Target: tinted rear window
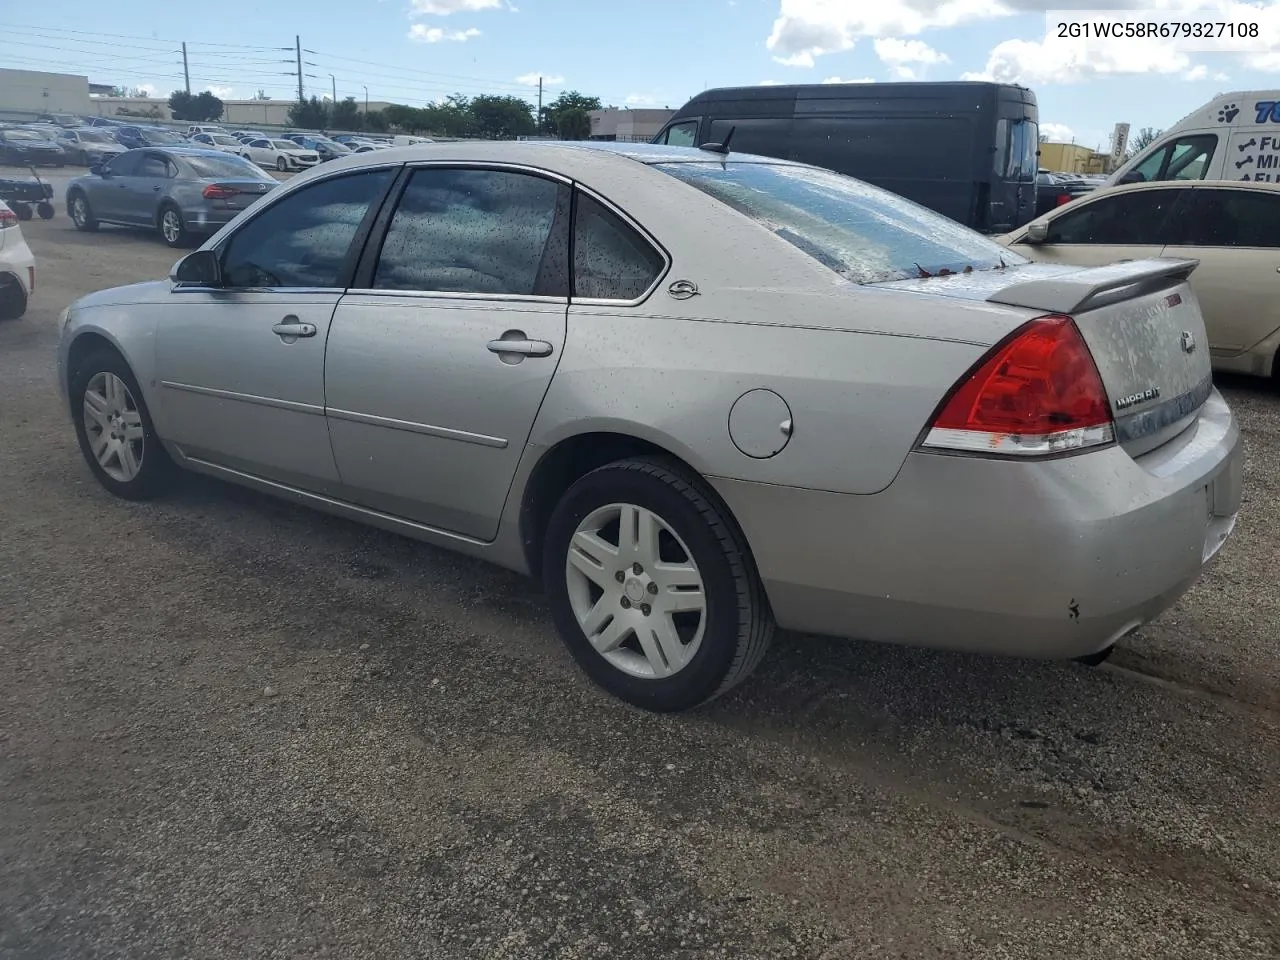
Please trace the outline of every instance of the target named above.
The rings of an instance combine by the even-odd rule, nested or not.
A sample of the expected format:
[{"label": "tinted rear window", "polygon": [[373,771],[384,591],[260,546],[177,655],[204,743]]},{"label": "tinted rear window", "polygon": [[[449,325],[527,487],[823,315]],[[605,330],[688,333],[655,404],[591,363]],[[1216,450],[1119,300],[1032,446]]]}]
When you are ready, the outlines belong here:
[{"label": "tinted rear window", "polygon": [[811,167],[758,164],[663,163],[654,167],[691,185],[754,220],[853,283],[872,283],[1027,263],[1024,258],[964,226],[897,195],[852,178]]},{"label": "tinted rear window", "polygon": [[199,179],[237,179],[274,180],[247,160],[228,155],[224,157],[187,156],[182,159]]}]

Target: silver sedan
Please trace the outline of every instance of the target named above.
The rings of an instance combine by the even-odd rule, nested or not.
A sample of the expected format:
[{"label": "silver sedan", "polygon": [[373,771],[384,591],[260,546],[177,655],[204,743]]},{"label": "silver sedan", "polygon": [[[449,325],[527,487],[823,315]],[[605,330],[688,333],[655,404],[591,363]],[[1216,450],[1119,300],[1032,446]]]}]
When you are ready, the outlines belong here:
[{"label": "silver sedan", "polygon": [[1212,384],[1203,320],[1188,280],[1194,260],[1146,260],[1086,269],[1033,263],[932,212],[856,180],[785,161],[708,150],[603,144],[459,143],[411,146],[337,160],[283,184],[174,266],[170,279],[96,292],[67,308],[59,353],[60,378],[87,465],[106,490],[132,500],[159,495],[183,468],[233,481],[542,577],[559,633],[585,672],[614,695],[651,710],[689,709],[734,687],[761,661],[775,627],[1023,657],[1101,659],[1117,641],[1161,613],[1189,588],[1232,531],[1241,499],[1241,450],[1233,415]]}]

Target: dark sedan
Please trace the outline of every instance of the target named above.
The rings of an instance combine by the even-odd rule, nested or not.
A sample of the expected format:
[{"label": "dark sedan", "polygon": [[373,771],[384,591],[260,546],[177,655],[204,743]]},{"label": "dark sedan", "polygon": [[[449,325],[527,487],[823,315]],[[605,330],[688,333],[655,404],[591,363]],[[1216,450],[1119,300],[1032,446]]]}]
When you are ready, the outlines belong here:
[{"label": "dark sedan", "polygon": [[127,148],[132,149],[147,147],[157,147],[176,146],[186,143],[185,139],[171,131],[163,128],[135,125],[118,127],[114,132],[118,142]]},{"label": "dark sedan", "polygon": [[51,138],[52,130],[47,134],[43,131],[14,127],[1,127],[0,132],[0,162],[25,166],[45,164],[60,167],[66,164],[67,156],[62,147]]},{"label": "dark sedan", "polygon": [[212,150],[181,147],[177,148],[131,150],[92,168],[89,174],[70,181],[66,192],[68,212],[78,230],[95,231],[101,222],[154,228],[168,246],[178,247],[216,231],[277,185],[277,181],[245,159]]},{"label": "dark sedan", "polygon": [[349,155],[353,152],[350,148],[343,144],[324,136],[315,136],[299,134],[286,135],[287,139],[306,149],[315,151],[322,162]]}]

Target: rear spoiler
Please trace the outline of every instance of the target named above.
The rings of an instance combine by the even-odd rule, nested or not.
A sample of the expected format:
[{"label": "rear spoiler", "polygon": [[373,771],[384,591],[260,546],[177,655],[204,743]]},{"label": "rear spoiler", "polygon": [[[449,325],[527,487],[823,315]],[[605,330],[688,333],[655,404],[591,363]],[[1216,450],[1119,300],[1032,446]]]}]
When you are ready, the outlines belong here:
[{"label": "rear spoiler", "polygon": [[1199,265],[1200,260],[1179,258],[1151,258],[1142,260],[1123,261],[1101,267],[1086,268],[1059,276],[1013,283],[999,290],[987,298],[988,302],[1029,308],[1054,313],[1072,315],[1149,293],[1184,282]]}]

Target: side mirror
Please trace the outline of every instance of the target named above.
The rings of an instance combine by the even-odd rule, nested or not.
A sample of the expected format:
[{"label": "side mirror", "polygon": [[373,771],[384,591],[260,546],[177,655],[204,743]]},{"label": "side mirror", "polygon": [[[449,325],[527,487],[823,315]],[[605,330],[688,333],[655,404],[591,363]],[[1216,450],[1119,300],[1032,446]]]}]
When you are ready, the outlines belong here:
[{"label": "side mirror", "polygon": [[176,282],[208,287],[222,287],[221,265],[217,253],[212,250],[196,250],[175,263],[170,273],[170,279]]},{"label": "side mirror", "polygon": [[1044,222],[1035,222],[1028,225],[1025,242],[1033,245],[1042,244],[1047,241],[1048,233],[1048,223]]},{"label": "side mirror", "polygon": [[97,163],[94,163],[89,166],[88,171],[91,174],[105,177],[107,174],[102,162]]},{"label": "side mirror", "polygon": [[1120,178],[1119,183],[1124,184],[1145,182],[1146,178],[1143,174],[1135,170],[1128,172]]}]

